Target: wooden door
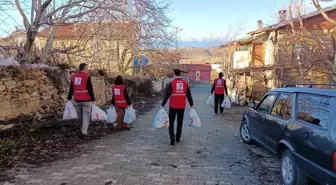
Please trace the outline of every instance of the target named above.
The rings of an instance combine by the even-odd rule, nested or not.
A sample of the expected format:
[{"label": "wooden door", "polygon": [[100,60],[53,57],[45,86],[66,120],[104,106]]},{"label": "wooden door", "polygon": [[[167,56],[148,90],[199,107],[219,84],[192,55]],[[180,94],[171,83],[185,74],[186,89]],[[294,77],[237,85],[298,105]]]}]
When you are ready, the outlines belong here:
[{"label": "wooden door", "polygon": [[196,81],[200,81],[200,71],[196,71]]},{"label": "wooden door", "polygon": [[253,44],[253,50],[252,55],[253,53],[252,58],[253,66],[259,67],[264,65],[264,57],[265,53],[264,51],[264,47],[263,43],[257,43]]}]

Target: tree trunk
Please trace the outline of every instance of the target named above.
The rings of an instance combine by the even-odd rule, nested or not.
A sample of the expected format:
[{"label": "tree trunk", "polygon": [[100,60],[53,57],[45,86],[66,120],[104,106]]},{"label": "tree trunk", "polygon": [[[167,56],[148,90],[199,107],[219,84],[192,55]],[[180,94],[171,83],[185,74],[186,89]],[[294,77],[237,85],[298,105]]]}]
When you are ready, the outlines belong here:
[{"label": "tree trunk", "polygon": [[335,28],[330,31],[330,35],[332,39],[333,53],[332,53],[331,64],[330,69],[331,67],[331,78],[329,78],[329,82],[332,83],[336,82],[336,39],[334,33]]},{"label": "tree trunk", "polygon": [[51,28],[51,32],[49,37],[47,41],[40,57],[40,61],[38,62],[43,63],[45,63],[47,58],[48,58],[49,55],[52,48],[53,43],[55,34],[57,30],[57,28],[53,26]]},{"label": "tree trunk", "polygon": [[24,47],[23,55],[21,59],[21,63],[24,64],[30,63],[33,61],[31,61],[33,53],[32,54],[35,39],[36,39],[37,32],[34,28],[30,27],[27,32],[27,39],[25,44]]}]

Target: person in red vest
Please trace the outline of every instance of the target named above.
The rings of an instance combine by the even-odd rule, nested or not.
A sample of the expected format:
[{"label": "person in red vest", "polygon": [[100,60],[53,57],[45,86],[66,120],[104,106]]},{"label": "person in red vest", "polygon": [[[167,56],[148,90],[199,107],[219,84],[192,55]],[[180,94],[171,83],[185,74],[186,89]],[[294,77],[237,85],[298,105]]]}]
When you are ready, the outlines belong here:
[{"label": "person in red vest", "polygon": [[68,95],[68,100],[70,101],[73,99],[75,102],[75,106],[76,106],[79,117],[80,127],[82,135],[82,137],[86,138],[91,115],[91,110],[92,104],[95,100],[95,98],[92,85],[91,78],[88,74],[89,68],[88,70],[88,65],[85,63],[81,63],[79,66],[79,70],[80,71],[73,75],[72,74],[70,88]]},{"label": "person in red vest", "polygon": [[115,84],[112,87],[113,96],[112,99],[112,104],[116,107],[118,112],[117,119],[118,127],[122,129],[125,129],[130,130],[128,124],[124,123],[124,119],[125,111],[126,108],[131,105],[131,102],[125,85],[124,85],[122,76],[119,75],[115,80]]},{"label": "person in red vest", "polygon": [[223,78],[223,74],[221,71],[219,74],[219,78],[215,79],[212,88],[211,93],[212,95],[214,91],[215,99],[215,104],[214,108],[216,115],[218,112],[218,105],[220,108],[220,113],[223,113],[224,109],[221,105],[224,100],[224,96],[229,94],[227,92],[226,80],[224,79]]},{"label": "person in red vest", "polygon": [[[164,98],[162,102],[161,106],[164,107],[170,97],[169,106],[169,125],[170,145],[174,145],[176,139],[176,142],[180,142],[180,140],[182,132],[183,120],[186,104],[186,100],[187,98],[190,106],[191,107],[193,107],[193,101],[191,93],[188,82],[184,80],[182,80],[181,75],[181,70],[179,69],[175,69],[174,72],[174,80],[171,81],[167,86],[167,87]],[[176,136],[175,138],[174,129],[174,125],[176,114],[177,116],[177,127]]]}]

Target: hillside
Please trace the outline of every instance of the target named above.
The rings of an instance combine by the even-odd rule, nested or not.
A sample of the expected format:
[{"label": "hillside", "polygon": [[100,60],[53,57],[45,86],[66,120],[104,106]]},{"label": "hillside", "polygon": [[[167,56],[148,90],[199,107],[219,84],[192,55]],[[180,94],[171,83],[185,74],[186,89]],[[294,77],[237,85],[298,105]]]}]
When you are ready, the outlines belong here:
[{"label": "hillside", "polygon": [[211,49],[192,47],[184,47],[186,48],[181,48],[179,49],[182,56],[181,64],[182,63],[198,62],[211,63],[222,63],[220,62],[224,59],[223,58],[222,50],[218,48],[209,48]]}]

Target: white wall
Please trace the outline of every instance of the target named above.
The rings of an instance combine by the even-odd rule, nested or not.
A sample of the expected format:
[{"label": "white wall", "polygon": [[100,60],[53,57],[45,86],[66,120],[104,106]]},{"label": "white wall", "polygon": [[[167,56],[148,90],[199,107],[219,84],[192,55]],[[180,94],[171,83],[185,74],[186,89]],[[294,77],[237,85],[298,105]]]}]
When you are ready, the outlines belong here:
[{"label": "white wall", "polygon": [[250,51],[235,51],[234,54],[233,68],[236,69],[240,69],[245,68],[249,66],[249,63],[251,59]]}]

